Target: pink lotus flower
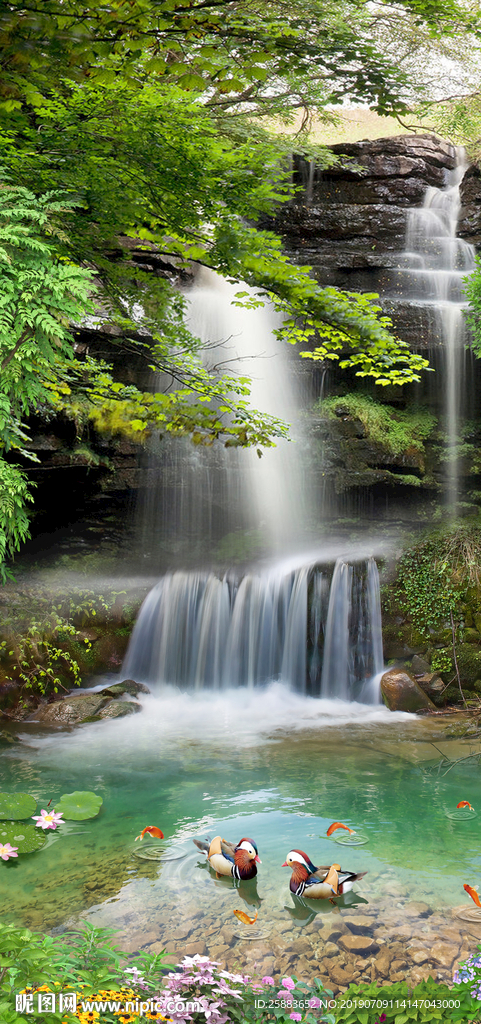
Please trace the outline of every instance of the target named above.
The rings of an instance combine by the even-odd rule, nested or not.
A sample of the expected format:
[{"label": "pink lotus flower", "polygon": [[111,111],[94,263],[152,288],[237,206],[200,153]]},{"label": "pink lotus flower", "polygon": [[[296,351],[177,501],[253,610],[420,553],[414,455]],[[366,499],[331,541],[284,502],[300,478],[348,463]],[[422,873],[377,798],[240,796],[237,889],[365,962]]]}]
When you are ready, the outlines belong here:
[{"label": "pink lotus flower", "polygon": [[49,812],[42,808],[40,816],[31,816],[36,822],[36,827],[40,827],[44,829],[56,829],[58,824],[62,823],[63,817],[63,812],[56,813],[53,811]]},{"label": "pink lotus flower", "polygon": [[18,857],[18,847],[14,847],[9,843],[2,845],[0,843],[0,858],[6,862],[10,857]]}]

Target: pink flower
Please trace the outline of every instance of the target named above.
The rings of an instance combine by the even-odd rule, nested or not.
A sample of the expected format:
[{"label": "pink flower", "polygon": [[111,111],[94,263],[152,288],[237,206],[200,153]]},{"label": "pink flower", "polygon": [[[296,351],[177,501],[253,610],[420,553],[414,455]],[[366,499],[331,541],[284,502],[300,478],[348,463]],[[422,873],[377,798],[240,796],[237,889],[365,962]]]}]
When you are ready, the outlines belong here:
[{"label": "pink flower", "polygon": [[275,983],[273,978],[269,976],[264,976],[261,980],[263,984],[273,986]]},{"label": "pink flower", "polygon": [[282,983],[285,989],[294,989],[295,987],[295,982],[289,977],[284,977],[286,978],[282,978]]},{"label": "pink flower", "polygon": [[302,1015],[298,1013],[295,1012],[290,1014],[290,1019],[294,1020],[295,1021],[302,1021]]},{"label": "pink flower", "polygon": [[18,847],[14,847],[9,843],[2,845],[0,843],[0,858],[6,862],[10,857],[18,857]]},{"label": "pink flower", "polygon": [[281,989],[277,994],[278,998],[291,1002],[292,1002],[293,998],[291,991],[283,989]]},{"label": "pink flower", "polygon": [[53,811],[49,812],[42,808],[40,816],[31,816],[36,822],[36,827],[40,827],[44,829],[56,829],[58,824],[62,823],[63,812],[56,813]]}]

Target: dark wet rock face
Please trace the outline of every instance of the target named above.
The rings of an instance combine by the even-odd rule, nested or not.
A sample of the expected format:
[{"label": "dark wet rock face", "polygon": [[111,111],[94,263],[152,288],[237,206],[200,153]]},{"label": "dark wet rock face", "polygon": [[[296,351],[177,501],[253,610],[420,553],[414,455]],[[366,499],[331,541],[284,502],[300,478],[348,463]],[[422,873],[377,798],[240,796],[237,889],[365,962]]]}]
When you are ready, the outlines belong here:
[{"label": "dark wet rock face", "polygon": [[407,209],[421,205],[428,186],[443,187],[456,162],[455,149],[448,143],[432,135],[398,137],[332,146],[338,160],[337,164],[325,170],[316,168],[312,171],[304,159],[298,158],[295,164],[295,182],[303,191],[294,203],[282,207],[274,221],[275,229],[281,233],[290,254],[297,262],[311,263],[318,278],[322,283],[362,290],[379,290],[384,269],[397,267],[404,246]]}]

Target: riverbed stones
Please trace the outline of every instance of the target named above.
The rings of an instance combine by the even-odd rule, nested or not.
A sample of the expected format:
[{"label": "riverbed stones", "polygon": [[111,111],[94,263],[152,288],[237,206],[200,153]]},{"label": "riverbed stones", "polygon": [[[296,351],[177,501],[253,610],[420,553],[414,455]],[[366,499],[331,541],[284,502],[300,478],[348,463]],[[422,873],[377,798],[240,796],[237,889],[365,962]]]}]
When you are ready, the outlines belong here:
[{"label": "riverbed stones", "polygon": [[379,944],[370,936],[350,933],[340,936],[339,941],[339,947],[346,952],[358,956],[361,954],[369,955],[375,952],[379,949]]},{"label": "riverbed stones", "polygon": [[434,705],[418,684],[412,675],[404,669],[398,668],[393,668],[383,674],[381,681],[381,693],[384,704],[392,711],[401,711],[414,713],[424,710],[434,710]]}]

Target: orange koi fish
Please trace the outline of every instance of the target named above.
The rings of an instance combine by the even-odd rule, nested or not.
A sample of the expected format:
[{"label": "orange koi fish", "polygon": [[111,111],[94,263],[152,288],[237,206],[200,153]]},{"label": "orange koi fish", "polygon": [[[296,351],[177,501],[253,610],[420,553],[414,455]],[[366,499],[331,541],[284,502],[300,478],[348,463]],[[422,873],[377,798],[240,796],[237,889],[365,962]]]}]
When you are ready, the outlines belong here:
[{"label": "orange koi fish", "polygon": [[456,805],[457,808],[462,808],[466,807],[472,810],[474,810],[474,809],[471,804],[467,801],[463,800]]},{"label": "orange koi fish", "polygon": [[477,906],[481,909],[481,904],[479,896],[477,892],[474,888],[469,885],[465,884],[463,887],[464,889],[472,899]]},{"label": "orange koi fish", "polygon": [[343,824],[339,822],[334,822],[328,829],[326,833],[328,837],[332,835],[336,830],[340,829],[344,829],[351,834],[355,834],[355,830],[353,830]]},{"label": "orange koi fish", "polygon": [[252,925],[256,921],[258,916],[258,912],[256,910],[255,917],[251,918],[244,912],[238,909],[234,909],[233,912],[238,919],[244,923]]},{"label": "orange koi fish", "polygon": [[153,837],[164,839],[164,834],[158,827],[154,826],[146,826],[142,831],[136,838],[135,836],[135,841],[142,840],[145,834],[147,833]]}]

